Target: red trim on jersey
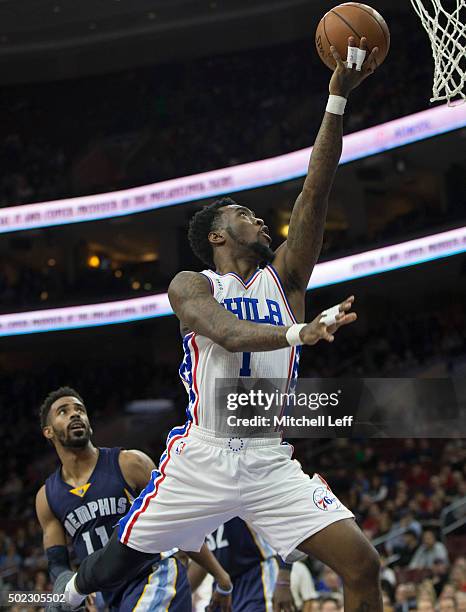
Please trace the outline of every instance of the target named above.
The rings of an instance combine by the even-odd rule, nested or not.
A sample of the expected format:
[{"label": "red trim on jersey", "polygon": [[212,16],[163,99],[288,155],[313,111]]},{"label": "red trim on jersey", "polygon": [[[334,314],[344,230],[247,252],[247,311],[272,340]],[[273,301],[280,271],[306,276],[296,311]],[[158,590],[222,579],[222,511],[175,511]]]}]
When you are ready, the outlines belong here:
[{"label": "red trim on jersey", "polygon": [[192,338],[190,342],[194,350],[194,355],[195,357],[193,369],[193,384],[194,392],[196,396],[196,401],[193,408],[193,419],[195,424],[198,425],[198,420],[197,413],[199,401],[199,393],[197,385],[197,369],[199,361],[199,350],[197,345],[195,339],[196,334],[194,333]]},{"label": "red trim on jersey", "polygon": [[288,374],[287,379],[288,377],[287,388],[287,393],[288,391],[291,380],[292,373],[296,354],[296,348],[294,345],[292,348],[290,359]]},{"label": "red trim on jersey", "polygon": [[296,323],[297,321],[292,311],[285,293],[282,287],[281,281],[278,274],[272,266],[268,265],[265,269],[269,271],[272,277],[278,288],[284,302],[288,313],[293,322]]},{"label": "red trim on jersey", "polygon": [[228,276],[226,275],[232,276],[236,279],[248,290],[259,276],[262,271],[261,269],[258,269],[251,278],[246,283],[236,274],[232,272],[227,273],[223,275],[218,275],[221,276]]},{"label": "red trim on jersey", "polygon": [[174,436],[167,447],[167,456],[164,462],[159,467],[159,472],[163,475],[157,482],[153,493],[152,493],[145,498],[143,506],[136,512],[126,527],[123,537],[123,544],[127,544],[130,536],[131,531],[138,517],[144,512],[145,512],[149,504],[150,500],[155,498],[158,492],[160,484],[162,483],[166,476],[165,469],[170,459],[170,452],[174,442],[187,436],[190,430],[192,423],[189,423],[186,432],[177,436]]}]

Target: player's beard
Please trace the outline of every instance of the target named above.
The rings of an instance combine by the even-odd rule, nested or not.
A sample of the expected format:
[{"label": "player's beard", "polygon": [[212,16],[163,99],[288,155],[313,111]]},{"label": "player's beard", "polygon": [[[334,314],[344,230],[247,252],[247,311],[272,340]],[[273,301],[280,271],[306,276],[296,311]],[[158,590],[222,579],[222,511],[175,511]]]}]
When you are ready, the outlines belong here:
[{"label": "player's beard", "polygon": [[240,246],[255,255],[255,259],[258,260],[258,264],[267,264],[272,263],[275,257],[275,253],[269,246],[262,243],[258,240],[253,242],[249,242],[243,239],[229,226],[225,229],[232,239]]},{"label": "player's beard", "polygon": [[90,440],[92,434],[92,430],[86,425],[84,434],[78,436],[74,435],[72,431],[59,431],[54,428],[54,432],[58,440],[64,448],[85,448],[88,444]]}]

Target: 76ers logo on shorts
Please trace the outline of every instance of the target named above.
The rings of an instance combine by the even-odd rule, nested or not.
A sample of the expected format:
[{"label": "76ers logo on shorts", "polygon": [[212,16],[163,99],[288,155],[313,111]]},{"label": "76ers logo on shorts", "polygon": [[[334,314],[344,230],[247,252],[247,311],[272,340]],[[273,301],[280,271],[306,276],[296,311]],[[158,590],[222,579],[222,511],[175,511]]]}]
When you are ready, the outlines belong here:
[{"label": "76ers logo on shorts", "polygon": [[330,488],[321,486],[316,488],[313,493],[313,501],[317,508],[324,511],[336,510],[341,507],[341,502],[334,495],[330,489]]}]

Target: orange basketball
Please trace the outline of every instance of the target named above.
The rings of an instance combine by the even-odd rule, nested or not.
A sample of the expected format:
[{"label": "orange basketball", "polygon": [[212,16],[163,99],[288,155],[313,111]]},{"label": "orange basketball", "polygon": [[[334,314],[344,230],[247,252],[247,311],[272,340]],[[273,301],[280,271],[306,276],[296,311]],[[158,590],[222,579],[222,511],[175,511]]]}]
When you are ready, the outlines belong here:
[{"label": "orange basketball", "polygon": [[361,37],[367,37],[368,54],[376,45],[379,49],[377,60],[378,66],[384,61],[388,53],[390,45],[390,33],[387,24],[381,15],[373,8],[364,4],[353,2],[348,2],[337,6],[326,13],[318,24],[315,37],[317,50],[321,59],[330,69],[334,70],[336,63],[330,51],[330,45],[334,46],[344,60],[346,60],[348,36],[353,36],[359,46]]}]

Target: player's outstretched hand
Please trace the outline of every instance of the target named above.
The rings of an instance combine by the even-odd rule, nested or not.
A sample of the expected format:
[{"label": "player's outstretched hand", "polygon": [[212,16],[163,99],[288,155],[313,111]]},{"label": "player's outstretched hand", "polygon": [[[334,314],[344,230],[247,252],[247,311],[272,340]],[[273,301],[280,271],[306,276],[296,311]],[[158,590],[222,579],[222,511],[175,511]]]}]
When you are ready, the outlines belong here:
[{"label": "player's outstretched hand", "polygon": [[[370,53],[366,53],[366,57],[359,72],[355,67],[347,67],[335,47],[331,46],[330,49],[337,65],[330,81],[329,88],[329,93],[347,98],[350,92],[371,74],[377,69],[377,60],[378,48],[374,47]],[[367,40],[362,36],[359,48],[363,50],[367,51]],[[356,47],[355,41],[355,37],[348,37],[348,47]]]},{"label": "player's outstretched hand", "polygon": [[351,296],[339,304],[339,312],[335,318],[335,323],[327,326],[322,320],[323,313],[321,313],[310,323],[300,331],[300,337],[304,344],[309,345],[313,345],[321,340],[325,340],[329,342],[333,342],[335,332],[341,327],[354,322],[357,318],[356,312],[350,312],[354,302],[354,296]]}]

